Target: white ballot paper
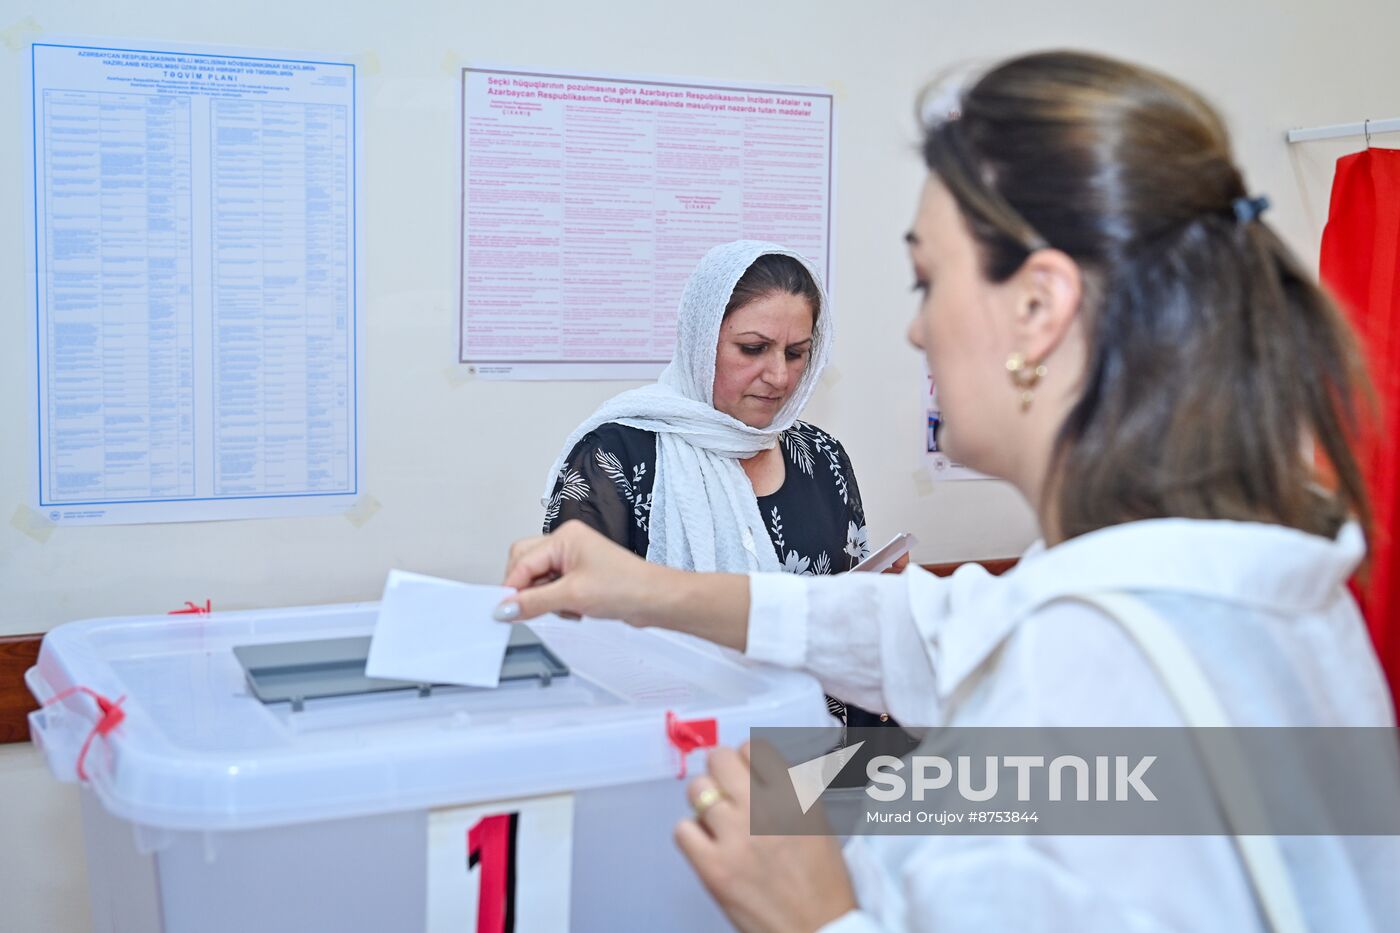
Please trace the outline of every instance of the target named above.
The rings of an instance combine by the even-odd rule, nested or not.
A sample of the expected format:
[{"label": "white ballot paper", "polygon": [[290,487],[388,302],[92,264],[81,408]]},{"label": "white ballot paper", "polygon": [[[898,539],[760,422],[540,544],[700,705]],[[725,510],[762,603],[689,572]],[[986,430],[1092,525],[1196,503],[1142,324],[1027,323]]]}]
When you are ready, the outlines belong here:
[{"label": "white ballot paper", "polygon": [[500,602],[515,591],[508,587],[467,584],[393,569],[388,575],[366,665],[366,674],[370,677],[425,683],[488,687],[496,687],[511,631],[511,624],[495,621],[491,613]]}]

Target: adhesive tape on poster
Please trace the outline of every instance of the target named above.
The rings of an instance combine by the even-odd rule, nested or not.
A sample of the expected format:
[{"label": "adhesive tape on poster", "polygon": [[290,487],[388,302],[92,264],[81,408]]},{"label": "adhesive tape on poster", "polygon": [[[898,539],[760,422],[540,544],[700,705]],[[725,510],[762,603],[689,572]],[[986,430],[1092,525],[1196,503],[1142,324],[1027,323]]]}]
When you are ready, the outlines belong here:
[{"label": "adhesive tape on poster", "polygon": [[0,40],[10,51],[19,51],[23,49],[31,37],[37,36],[42,33],[42,29],[36,20],[31,16],[27,16],[8,28],[0,32]]},{"label": "adhesive tape on poster", "polygon": [[359,499],[354,507],[345,513],[345,518],[357,528],[363,527],[383,506],[372,495],[366,494]]},{"label": "adhesive tape on poster", "polygon": [[54,526],[44,515],[27,505],[21,504],[16,509],[11,520],[11,525],[27,536],[41,544],[47,543],[54,530]]},{"label": "adhesive tape on poster", "polygon": [[457,388],[476,379],[476,366],[458,363],[449,366],[444,369],[444,375],[450,387]]}]

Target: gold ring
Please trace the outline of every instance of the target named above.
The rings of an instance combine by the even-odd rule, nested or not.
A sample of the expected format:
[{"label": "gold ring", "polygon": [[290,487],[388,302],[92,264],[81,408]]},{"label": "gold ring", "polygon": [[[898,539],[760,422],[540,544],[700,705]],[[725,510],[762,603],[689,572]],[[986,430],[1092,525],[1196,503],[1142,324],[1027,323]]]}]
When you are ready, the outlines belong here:
[{"label": "gold ring", "polygon": [[703,819],[706,812],[723,799],[725,795],[718,787],[710,786],[701,791],[692,804],[693,811],[697,820]]}]

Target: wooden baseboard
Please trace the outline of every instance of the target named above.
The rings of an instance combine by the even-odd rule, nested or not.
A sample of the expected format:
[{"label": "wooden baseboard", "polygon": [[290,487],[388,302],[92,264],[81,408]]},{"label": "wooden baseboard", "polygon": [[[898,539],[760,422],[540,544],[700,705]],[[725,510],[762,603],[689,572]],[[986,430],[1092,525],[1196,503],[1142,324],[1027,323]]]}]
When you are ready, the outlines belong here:
[{"label": "wooden baseboard", "polygon": [[1017,564],[1017,558],[1006,558],[1002,559],[994,559],[928,564],[920,565],[926,570],[938,576],[950,576],[953,572],[966,563],[976,563],[984,567],[990,574],[999,576],[1009,570]]},{"label": "wooden baseboard", "polygon": [[23,681],[24,672],[36,663],[42,635],[0,636],[0,744],[27,742],[30,737],[27,715],[38,706]]},{"label": "wooden baseboard", "polygon": [[[30,737],[27,715],[38,706],[23,681],[24,672],[36,663],[42,634],[0,636],[0,744],[27,742]],[[976,561],[994,575],[999,575],[1014,566],[1016,559]],[[949,576],[964,562],[925,564],[925,569],[939,576]]]}]

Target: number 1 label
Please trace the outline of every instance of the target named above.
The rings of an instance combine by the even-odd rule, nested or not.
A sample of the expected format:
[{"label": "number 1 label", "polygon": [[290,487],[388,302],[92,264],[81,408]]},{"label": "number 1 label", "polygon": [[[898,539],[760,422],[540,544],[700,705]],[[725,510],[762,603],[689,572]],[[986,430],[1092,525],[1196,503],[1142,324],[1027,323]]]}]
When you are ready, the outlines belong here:
[{"label": "number 1 label", "polygon": [[572,862],[572,796],[562,795],[438,810],[429,815],[428,840],[428,933],[531,933],[569,928],[569,897]]}]

